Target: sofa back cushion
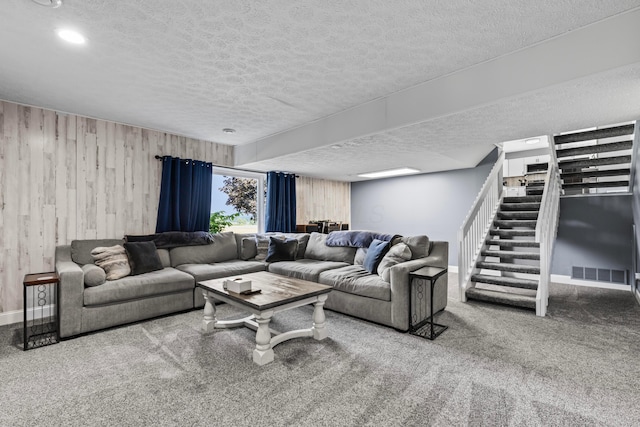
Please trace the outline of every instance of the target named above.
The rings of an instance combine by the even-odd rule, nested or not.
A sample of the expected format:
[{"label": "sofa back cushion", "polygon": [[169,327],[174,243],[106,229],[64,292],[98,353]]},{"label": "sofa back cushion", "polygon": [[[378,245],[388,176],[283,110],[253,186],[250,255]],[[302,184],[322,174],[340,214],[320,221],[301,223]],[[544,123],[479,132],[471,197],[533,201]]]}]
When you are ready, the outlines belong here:
[{"label": "sofa back cushion", "polygon": [[164,268],[171,267],[171,260],[168,249],[158,249],[157,252],[162,264],[163,269]]},{"label": "sofa back cushion", "polygon": [[109,247],[117,245],[121,245],[124,243],[123,239],[92,239],[88,240],[73,240],[71,243],[71,260],[80,265],[92,264],[94,260],[91,251],[97,247]]},{"label": "sofa back cushion", "polygon": [[411,259],[415,259],[427,257],[430,251],[430,243],[429,238],[425,235],[419,235],[415,236],[403,236],[399,238],[400,242],[405,243],[409,248],[411,252]]},{"label": "sofa back cushion", "polygon": [[323,234],[314,232],[310,234],[310,235],[304,255],[304,258],[327,261],[346,262],[350,264],[353,264],[356,248],[348,247],[330,247],[325,245],[327,234]]},{"label": "sofa back cushion", "polygon": [[171,266],[174,267],[184,264],[208,264],[216,262],[220,262],[237,259],[237,249],[236,240],[233,232],[225,232],[212,235],[213,241],[211,244],[205,245],[177,247],[170,250]]}]

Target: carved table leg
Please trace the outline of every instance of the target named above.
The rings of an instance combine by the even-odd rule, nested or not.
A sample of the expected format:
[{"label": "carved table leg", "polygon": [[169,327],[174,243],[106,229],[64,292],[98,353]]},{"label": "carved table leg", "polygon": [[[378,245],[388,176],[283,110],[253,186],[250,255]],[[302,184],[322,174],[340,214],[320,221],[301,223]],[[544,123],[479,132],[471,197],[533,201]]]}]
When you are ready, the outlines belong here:
[{"label": "carved table leg", "polygon": [[204,316],[202,324],[202,332],[208,333],[214,331],[217,320],[216,317],[216,311],[215,304],[213,300],[213,294],[209,294],[207,290],[203,290],[203,294],[205,301],[204,312]]},{"label": "carved table leg", "polygon": [[271,333],[269,329],[269,324],[274,312],[270,311],[266,311],[257,315],[255,319],[259,325],[256,334],[256,347],[253,352],[253,361],[259,365],[264,365],[273,361],[274,359],[274,354],[271,343]]},{"label": "carved table leg", "polygon": [[314,303],[313,324],[313,338],[317,340],[322,340],[328,337],[328,332],[325,326],[325,316],[323,308],[325,302],[327,298],[327,294],[318,296],[318,301]]}]

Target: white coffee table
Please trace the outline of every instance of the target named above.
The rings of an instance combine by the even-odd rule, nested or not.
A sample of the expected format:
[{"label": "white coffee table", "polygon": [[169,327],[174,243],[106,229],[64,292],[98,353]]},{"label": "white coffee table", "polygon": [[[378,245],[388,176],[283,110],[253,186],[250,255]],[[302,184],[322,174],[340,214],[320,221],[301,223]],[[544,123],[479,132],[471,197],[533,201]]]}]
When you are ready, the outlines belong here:
[{"label": "white coffee table", "polygon": [[[304,280],[282,276],[266,272],[258,272],[240,275],[242,279],[251,280],[253,289],[261,289],[260,293],[245,295],[226,291],[223,286],[224,280],[240,277],[234,276],[198,282],[197,286],[202,288],[205,300],[204,315],[202,326],[203,332],[208,333],[220,328],[229,328],[243,326],[256,330],[256,346],[253,352],[253,361],[260,366],[274,361],[273,347],[280,343],[294,338],[305,337],[312,337],[317,340],[323,340],[328,336],[323,307],[331,287]],[[313,327],[306,329],[302,329],[279,333],[269,328],[270,321],[275,313],[309,304],[314,304],[313,321]],[[225,302],[232,305],[253,314],[245,318],[234,320],[217,320],[214,299]]]}]

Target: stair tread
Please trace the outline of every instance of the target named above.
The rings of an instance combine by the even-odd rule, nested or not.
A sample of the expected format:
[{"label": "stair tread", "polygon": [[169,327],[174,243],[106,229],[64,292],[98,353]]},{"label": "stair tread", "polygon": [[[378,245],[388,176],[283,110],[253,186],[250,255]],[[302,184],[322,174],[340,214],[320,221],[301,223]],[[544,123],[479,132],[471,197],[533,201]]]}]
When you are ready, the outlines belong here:
[{"label": "stair tread", "polygon": [[626,164],[631,162],[631,155],[621,156],[606,157],[594,159],[579,159],[560,161],[558,163],[558,167],[563,170],[570,169],[582,168],[592,166],[599,166],[621,164]]},{"label": "stair tread", "polygon": [[484,289],[470,288],[466,292],[467,298],[487,302],[491,302],[526,308],[536,309],[536,297],[496,291]]},{"label": "stair tread", "polygon": [[500,219],[531,219],[535,220],[538,216],[538,211],[499,211],[497,214]]},{"label": "stair tread", "polygon": [[520,288],[525,289],[537,290],[538,284],[537,280],[519,278],[505,277],[492,275],[476,274],[471,276],[471,281],[476,282],[497,285],[508,287]]},{"label": "stair tread", "polygon": [[491,239],[487,239],[486,242],[487,245],[503,246],[508,247],[530,247],[539,248],[539,243],[531,240],[511,240]]},{"label": "stair tread", "polygon": [[625,187],[629,186],[629,180],[623,181],[607,181],[593,182],[571,183],[565,183],[562,185],[563,189],[570,189],[593,188],[602,188],[621,187]]},{"label": "stair tread", "polygon": [[537,223],[537,220],[527,220],[505,219],[498,219],[493,221],[494,225],[501,227],[507,228],[520,227],[535,227]]},{"label": "stair tread", "polygon": [[537,202],[524,202],[522,203],[501,203],[500,207],[500,211],[539,211],[541,203]]},{"label": "stair tread", "polygon": [[490,228],[490,235],[497,236],[535,236],[535,230],[522,230],[504,229]]},{"label": "stair tread", "polygon": [[509,258],[528,259],[539,260],[540,258],[540,253],[530,252],[504,251],[500,250],[485,250],[480,251],[482,256],[487,256],[501,258]]},{"label": "stair tread", "polygon": [[480,261],[476,263],[476,268],[495,270],[512,272],[534,274],[540,274],[540,266],[533,266],[518,264],[499,263],[495,263]]},{"label": "stair tread", "polygon": [[580,172],[566,172],[561,174],[561,179],[566,180],[580,179],[589,178],[608,177],[619,176],[630,176],[630,168],[624,168],[622,169],[600,170],[592,169],[594,170],[584,170]]},{"label": "stair tread", "polygon": [[634,134],[634,124],[629,125],[617,126],[608,128],[574,133],[562,135],[558,135],[554,137],[554,143],[558,145],[567,143],[607,138],[620,136]]},{"label": "stair tread", "polygon": [[521,203],[528,202],[526,203],[535,202],[541,202],[542,198],[541,196],[516,196],[514,197],[504,197],[503,202],[504,203]]},{"label": "stair tread", "polygon": [[556,154],[557,158],[561,158],[579,155],[618,151],[627,150],[632,148],[633,142],[634,141],[629,140],[625,141],[621,141],[612,143],[588,145],[580,147],[565,149],[560,149],[556,150]]}]

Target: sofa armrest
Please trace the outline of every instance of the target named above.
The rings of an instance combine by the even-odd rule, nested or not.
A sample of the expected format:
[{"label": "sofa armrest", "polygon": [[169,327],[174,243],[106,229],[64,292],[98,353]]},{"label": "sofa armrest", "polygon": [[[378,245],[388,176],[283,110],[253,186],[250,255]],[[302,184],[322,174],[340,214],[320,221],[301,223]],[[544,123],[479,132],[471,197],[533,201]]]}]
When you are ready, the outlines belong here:
[{"label": "sofa armrest", "polygon": [[[401,263],[390,268],[390,280],[392,309],[391,316],[393,322],[397,329],[408,330],[409,306],[411,289],[409,279],[409,274],[414,271],[427,266],[443,268],[448,268],[448,242],[443,242],[437,241],[432,243],[431,251],[427,257],[420,258]],[[448,278],[446,274],[437,279],[434,289],[434,311],[443,309],[446,305],[448,286]]]},{"label": "sofa armrest", "polygon": [[82,323],[82,315],[84,284],[84,277],[83,272],[80,266],[71,260],[70,253],[70,246],[60,246],[56,248],[55,268],[60,280],[58,300],[60,321],[60,337],[65,338],[81,333]]}]

